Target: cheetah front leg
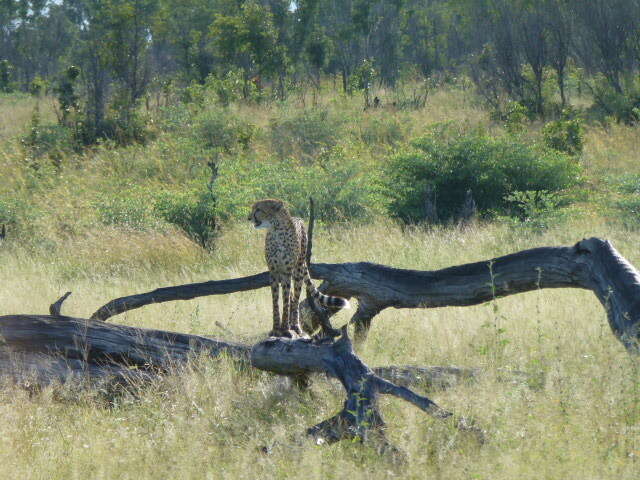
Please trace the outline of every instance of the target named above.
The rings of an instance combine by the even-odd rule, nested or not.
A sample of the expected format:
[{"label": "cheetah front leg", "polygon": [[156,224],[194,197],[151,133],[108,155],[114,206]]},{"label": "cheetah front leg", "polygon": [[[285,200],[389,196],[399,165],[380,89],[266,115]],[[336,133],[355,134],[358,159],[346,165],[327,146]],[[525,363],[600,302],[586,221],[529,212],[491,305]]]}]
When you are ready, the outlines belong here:
[{"label": "cheetah front leg", "polygon": [[268,335],[277,337],[282,336],[282,327],[280,314],[279,307],[279,296],[280,284],[278,275],[270,271],[271,283],[272,300],[273,308],[273,326],[272,330]]},{"label": "cheetah front leg", "polygon": [[298,333],[291,329],[292,312],[291,295],[291,283],[292,279],[290,275],[282,276],[281,280],[281,284],[283,296],[283,308],[282,327],[285,334],[287,336],[293,337]]}]

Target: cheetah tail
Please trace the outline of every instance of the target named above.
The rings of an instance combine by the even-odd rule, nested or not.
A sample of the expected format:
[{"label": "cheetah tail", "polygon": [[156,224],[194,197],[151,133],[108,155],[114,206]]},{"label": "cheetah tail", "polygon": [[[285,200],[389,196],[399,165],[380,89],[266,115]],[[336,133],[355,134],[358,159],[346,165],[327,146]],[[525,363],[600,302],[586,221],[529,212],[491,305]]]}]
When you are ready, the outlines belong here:
[{"label": "cheetah tail", "polygon": [[308,268],[305,273],[305,282],[308,294],[309,294],[322,306],[337,309],[346,309],[350,308],[350,304],[347,299],[340,297],[325,295],[318,290],[313,283],[310,277]]}]

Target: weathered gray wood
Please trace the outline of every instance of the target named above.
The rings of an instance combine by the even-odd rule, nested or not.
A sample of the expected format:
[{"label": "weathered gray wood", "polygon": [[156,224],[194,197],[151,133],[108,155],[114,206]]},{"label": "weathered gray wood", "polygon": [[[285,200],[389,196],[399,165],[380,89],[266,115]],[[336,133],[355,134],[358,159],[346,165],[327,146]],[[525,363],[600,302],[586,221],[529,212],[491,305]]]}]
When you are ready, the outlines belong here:
[{"label": "weathered gray wood", "polygon": [[[307,339],[270,338],[253,346],[230,343],[206,337],[149,329],[131,327],[91,320],[61,316],[29,315],[0,316],[0,376],[29,387],[42,387],[52,383],[73,381],[89,384],[110,382],[127,383],[150,379],[158,373],[173,369],[197,355],[208,355],[214,357],[225,354],[248,366],[279,374],[305,378],[312,373],[324,373],[339,380],[348,393],[344,408],[337,416],[310,429],[308,433],[315,438],[330,442],[357,437],[366,441],[371,430],[376,431],[376,438],[386,448],[392,448],[384,438],[384,423],[377,407],[377,394],[394,395],[411,403],[436,418],[445,419],[452,416],[429,399],[379,376],[356,356],[344,328],[340,340],[317,342]],[[481,432],[465,419],[461,418],[456,421],[459,428],[481,436]],[[433,372],[440,378],[443,368],[423,368],[414,378],[427,377]],[[411,367],[398,367],[404,374],[405,383],[411,383]],[[474,371],[461,369],[458,373],[462,378],[475,375]],[[382,375],[388,370],[380,369]],[[449,373],[455,375],[453,368]]]},{"label": "weathered gray wood", "polygon": [[[256,368],[285,375],[299,375],[311,372],[324,373],[339,380],[347,392],[347,398],[341,411],[335,416],[309,429],[308,433],[321,442],[333,443],[345,439],[356,439],[367,440],[370,431],[376,431],[377,441],[382,440],[385,449],[389,446],[384,437],[384,422],[377,406],[377,398],[379,394],[389,394],[407,401],[435,418],[446,419],[453,417],[453,414],[443,409],[429,399],[414,392],[405,387],[396,385],[378,376],[356,356],[344,326],[341,337],[337,340],[317,343],[312,340],[298,339],[272,338],[257,344],[251,349],[251,364]],[[482,431],[474,426],[470,420],[460,417],[455,424],[460,430],[472,432],[482,440]]]},{"label": "weathered gray wood", "polygon": [[58,299],[57,301],[50,305],[49,311],[50,315],[55,316],[60,316],[61,314],[61,308],[64,301],[70,296],[72,292],[66,292],[63,296]]},{"label": "weathered gray wood", "polygon": [[[39,379],[33,381],[44,385],[58,381],[62,382],[88,373],[90,377],[108,377],[120,372],[129,371],[127,367],[135,367],[138,372],[145,371],[151,373],[187,361],[192,355],[205,354],[215,357],[223,353],[237,360],[248,364],[251,346],[219,340],[209,337],[125,326],[106,322],[64,316],[34,315],[9,315],[0,317],[0,375],[18,378],[33,375]],[[376,374],[404,386],[418,385],[430,389],[444,389],[458,384],[466,379],[482,376],[481,369],[456,367],[436,367],[391,366],[374,368]],[[521,376],[516,373],[511,378],[518,380]]]},{"label": "weathered gray wood", "polygon": [[[513,294],[539,289],[572,287],[592,290],[606,309],[612,331],[630,353],[640,353],[638,342],[640,330],[640,297],[640,274],[608,241],[590,237],[570,247],[544,247],[527,250],[488,260],[431,271],[405,270],[365,262],[336,264],[311,264],[310,271],[312,278],[324,280],[321,290],[328,294],[358,299],[358,307],[352,320],[356,329],[356,340],[363,340],[375,315],[387,308],[434,308],[450,306],[470,306]],[[268,272],[249,277],[164,288],[150,292],[112,300],[93,314],[92,318],[104,320],[112,315],[153,303],[247,290],[268,286]]]},{"label": "weathered gray wood", "polygon": [[91,316],[91,320],[106,320],[115,315],[151,304],[179,300],[189,300],[202,296],[226,294],[262,288],[271,285],[268,271],[259,274],[241,278],[217,281],[211,281],[157,289],[150,292],[123,297],[110,301],[99,309]]}]

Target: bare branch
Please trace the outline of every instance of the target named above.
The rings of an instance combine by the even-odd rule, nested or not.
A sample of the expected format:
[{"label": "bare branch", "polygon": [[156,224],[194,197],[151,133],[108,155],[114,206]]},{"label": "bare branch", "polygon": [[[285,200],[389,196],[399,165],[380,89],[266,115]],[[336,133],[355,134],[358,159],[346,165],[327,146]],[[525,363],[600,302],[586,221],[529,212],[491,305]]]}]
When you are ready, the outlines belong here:
[{"label": "bare branch", "polygon": [[[592,290],[606,309],[613,332],[629,352],[640,353],[638,342],[640,331],[640,303],[636,302],[640,295],[640,273],[606,240],[592,238],[581,241],[571,247],[544,247],[527,250],[488,260],[431,271],[405,270],[370,263],[312,264],[309,269],[312,278],[325,280],[321,288],[324,293],[347,298],[355,297],[358,301],[358,308],[352,320],[356,327],[357,339],[364,339],[374,316],[385,308],[436,308],[450,306],[468,306],[527,291],[548,288],[578,288]],[[151,292],[113,300],[93,314],[92,319],[105,319],[115,314],[152,303],[189,299],[205,295],[229,293],[268,286],[268,272],[249,277],[164,288]]]}]

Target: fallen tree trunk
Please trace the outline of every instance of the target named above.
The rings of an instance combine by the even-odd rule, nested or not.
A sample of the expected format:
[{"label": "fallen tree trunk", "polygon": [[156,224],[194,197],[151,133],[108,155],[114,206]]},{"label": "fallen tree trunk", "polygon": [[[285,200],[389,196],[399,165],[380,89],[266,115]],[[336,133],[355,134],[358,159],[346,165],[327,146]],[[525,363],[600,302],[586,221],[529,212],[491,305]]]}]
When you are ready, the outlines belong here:
[{"label": "fallen tree trunk", "polygon": [[[409,402],[438,419],[453,418],[452,414],[439,407],[429,399],[379,376],[355,355],[344,327],[339,341],[316,342],[309,339],[270,338],[253,346],[231,343],[201,336],[132,327],[64,316],[38,315],[10,315],[0,317],[0,373],[23,385],[35,387],[74,380],[89,383],[108,381],[122,383],[153,378],[157,373],[170,371],[197,355],[216,357],[225,354],[242,363],[263,370],[283,375],[306,376],[312,373],[324,373],[339,380],[348,394],[344,409],[334,417],[307,430],[316,440],[331,443],[344,439],[367,439],[370,432],[376,432],[375,437],[384,449],[392,448],[384,438],[384,423],[377,406],[377,395],[391,394]],[[379,370],[381,374],[402,379],[404,384],[426,379],[436,384],[445,376],[474,377],[478,370],[436,367],[416,369],[413,373],[411,367],[386,367]],[[460,430],[469,431],[482,438],[482,432],[466,419],[457,417],[456,424]],[[54,303],[59,310],[62,301]]]},{"label": "fallen tree trunk", "polygon": [[[360,360],[354,352],[345,327],[339,340],[316,343],[311,340],[292,340],[284,338],[272,338],[257,344],[251,349],[251,364],[256,368],[287,375],[304,375],[310,372],[324,373],[339,380],[347,392],[347,398],[341,411],[333,417],[308,429],[307,433],[312,436],[320,443],[332,443],[345,439],[356,439],[367,440],[370,432],[374,431],[380,447],[384,450],[393,449],[384,438],[384,423],[377,404],[378,394],[389,394],[407,401],[435,418],[442,419],[453,418],[453,414],[443,409],[426,397],[419,395],[403,386],[399,386],[380,377]],[[467,419],[461,417],[456,420],[456,427],[462,431],[473,432],[481,441],[484,434]]]},{"label": "fallen tree trunk", "polygon": [[[590,237],[570,247],[547,247],[531,249],[492,259],[433,271],[423,271],[400,269],[365,262],[337,264],[311,264],[310,271],[312,278],[324,280],[321,290],[330,294],[358,300],[358,307],[351,321],[355,324],[356,340],[364,340],[375,315],[387,308],[433,308],[449,306],[470,306],[513,294],[544,288],[578,288],[592,290],[606,309],[612,331],[630,353],[640,354],[640,274],[608,241]],[[92,315],[91,319],[106,320],[113,315],[154,303],[195,298],[200,296],[231,293],[264,287],[269,284],[268,272],[247,277],[163,288],[149,292],[111,300]]]}]

